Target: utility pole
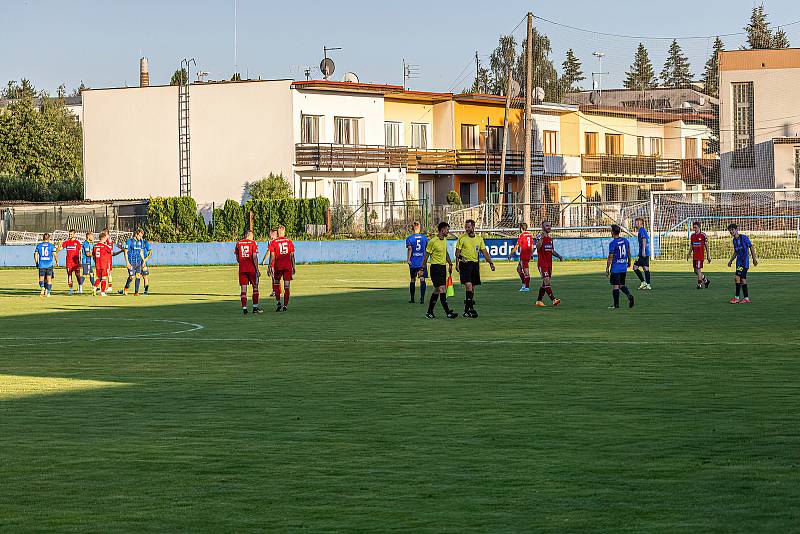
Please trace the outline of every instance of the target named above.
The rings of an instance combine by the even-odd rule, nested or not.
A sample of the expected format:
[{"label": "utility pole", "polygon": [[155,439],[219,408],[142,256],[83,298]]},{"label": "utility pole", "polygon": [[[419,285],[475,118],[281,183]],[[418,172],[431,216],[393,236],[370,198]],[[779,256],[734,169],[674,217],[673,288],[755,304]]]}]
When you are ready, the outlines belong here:
[{"label": "utility pole", "polygon": [[503,206],[505,199],[505,183],[506,161],[508,142],[508,117],[512,94],[512,87],[513,81],[512,77],[513,69],[513,61],[509,63],[507,79],[506,96],[503,125],[503,130],[502,149],[498,189],[499,197],[497,218],[501,221],[503,216]]},{"label": "utility pole", "polygon": [[480,87],[480,67],[479,52],[477,51],[475,52],[476,70],[476,82],[475,80],[476,93],[480,93],[481,92]]},{"label": "utility pole", "polygon": [[533,43],[533,14],[528,11],[527,19],[526,60],[526,85],[524,118],[525,122],[524,141],[525,142],[524,151],[523,183],[521,188],[523,207],[523,221],[530,225],[531,211],[530,201],[531,161],[532,128],[531,119],[532,77],[533,67],[533,55],[532,51]]}]

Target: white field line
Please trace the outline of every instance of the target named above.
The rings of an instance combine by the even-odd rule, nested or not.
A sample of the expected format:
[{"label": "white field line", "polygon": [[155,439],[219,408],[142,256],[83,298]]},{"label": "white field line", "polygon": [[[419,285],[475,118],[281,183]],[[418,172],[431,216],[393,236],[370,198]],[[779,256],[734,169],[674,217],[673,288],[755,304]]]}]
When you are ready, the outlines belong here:
[{"label": "white field line", "polygon": [[[77,341],[90,342],[105,340],[111,340],[134,339],[147,337],[150,338],[157,338],[161,336],[170,336],[203,330],[205,326],[201,324],[178,320],[135,318],[115,318],[114,321],[140,321],[152,323],[166,323],[182,325],[188,328],[164,332],[158,332],[126,335],[122,336],[96,336],[80,338],[74,338],[67,340],[54,340],[53,336],[47,337],[42,336],[34,337],[4,337],[0,338],[0,342],[8,340],[11,341],[46,341],[50,344],[58,344],[73,343]],[[22,344],[3,344],[2,347],[30,346],[35,343],[24,343]],[[109,319],[95,319],[107,322]],[[169,338],[173,340],[181,338]]]}]

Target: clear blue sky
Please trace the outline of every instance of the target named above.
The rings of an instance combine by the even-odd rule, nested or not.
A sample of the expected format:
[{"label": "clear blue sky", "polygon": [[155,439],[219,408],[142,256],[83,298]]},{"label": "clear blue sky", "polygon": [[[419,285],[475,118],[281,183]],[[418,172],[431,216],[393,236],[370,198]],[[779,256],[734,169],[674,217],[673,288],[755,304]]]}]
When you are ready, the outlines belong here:
[{"label": "clear blue sky", "polygon": [[[336,80],[347,71],[355,71],[363,81],[401,84],[403,58],[420,66],[420,75],[409,86],[423,90],[459,90],[472,84],[475,50],[486,60],[501,33],[510,33],[529,10],[553,21],[607,33],[640,36],[701,36],[739,32],[748,19],[753,0],[662,0],[656,3],[639,0],[590,1],[586,0],[536,1],[437,0],[394,2],[379,0],[302,1],[238,0],[238,70],[255,78],[303,78],[303,66],[320,64],[323,44],[344,48],[331,54],[337,64]],[[183,57],[196,57],[200,69],[211,72],[211,79],[230,78],[234,68],[233,0],[2,0],[0,83],[27,77],[38,87],[52,91],[63,82],[71,90],[82,81],[95,88],[138,84],[138,57],[145,54],[149,59],[153,84],[166,84]],[[535,21],[553,42],[553,58],[559,66],[568,47],[574,48],[588,73],[598,70],[592,50],[606,53],[604,88],[619,86],[639,40],[591,34]],[[769,0],[765,2],[773,26],[800,20],[800,0]],[[711,43],[709,39],[680,39],[696,73],[701,72]],[[645,39],[658,72],[670,41]],[[786,28],[793,46],[800,47],[800,23]],[[743,38],[738,35],[724,38],[728,48],[738,48]],[[524,23],[514,32],[518,39],[524,37]]]}]

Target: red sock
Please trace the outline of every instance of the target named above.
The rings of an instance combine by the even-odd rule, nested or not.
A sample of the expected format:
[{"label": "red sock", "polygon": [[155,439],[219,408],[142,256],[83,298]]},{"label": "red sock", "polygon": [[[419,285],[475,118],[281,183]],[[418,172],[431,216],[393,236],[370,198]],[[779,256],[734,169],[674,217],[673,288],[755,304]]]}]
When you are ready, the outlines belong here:
[{"label": "red sock", "polygon": [[524,284],[525,287],[528,288],[530,287],[530,276],[524,276],[523,280]]},{"label": "red sock", "polygon": [[253,306],[257,306],[259,302],[259,292],[258,288],[254,288],[252,292],[252,296]]},{"label": "red sock", "polygon": [[100,278],[96,278],[95,280],[94,287],[97,288],[99,287],[102,279]]},{"label": "red sock", "polygon": [[550,298],[551,300],[555,300],[555,299],[551,286],[547,286],[544,288],[547,294]]},{"label": "red sock", "polygon": [[285,288],[284,293],[284,297],[283,304],[284,306],[288,306],[288,304],[290,296],[290,290],[289,288]]},{"label": "red sock", "polygon": [[518,271],[518,276],[519,276],[521,281],[524,283],[526,277],[523,271]]},{"label": "red sock", "polygon": [[276,301],[280,302],[281,288],[279,283],[273,283],[273,286],[272,286],[274,294]]},{"label": "red sock", "polygon": [[101,290],[102,292],[106,292],[107,287],[107,283],[106,280],[102,280],[101,284]]},{"label": "red sock", "polygon": [[537,301],[541,301],[542,300],[545,293],[545,289],[544,287],[540,287],[537,299]]},{"label": "red sock", "polygon": [[247,295],[246,290],[242,290],[240,294],[240,301],[241,299],[242,308],[246,308],[247,306]]}]

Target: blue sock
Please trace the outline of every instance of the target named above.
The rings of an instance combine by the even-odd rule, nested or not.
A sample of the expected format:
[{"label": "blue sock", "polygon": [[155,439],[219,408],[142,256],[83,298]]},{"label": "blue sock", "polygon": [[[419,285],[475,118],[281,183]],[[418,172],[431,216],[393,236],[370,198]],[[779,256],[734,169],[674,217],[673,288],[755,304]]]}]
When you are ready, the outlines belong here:
[{"label": "blue sock", "polygon": [[90,275],[90,282],[93,287],[95,284],[95,279],[94,275]]},{"label": "blue sock", "polygon": [[135,280],[135,293],[139,293],[140,285],[140,280],[141,279],[137,278]]},{"label": "blue sock", "polygon": [[45,285],[44,281],[39,281],[39,284],[40,288],[44,288],[45,286]]},{"label": "blue sock", "polygon": [[45,287],[48,293],[51,292],[52,288],[52,284],[45,284]]}]

